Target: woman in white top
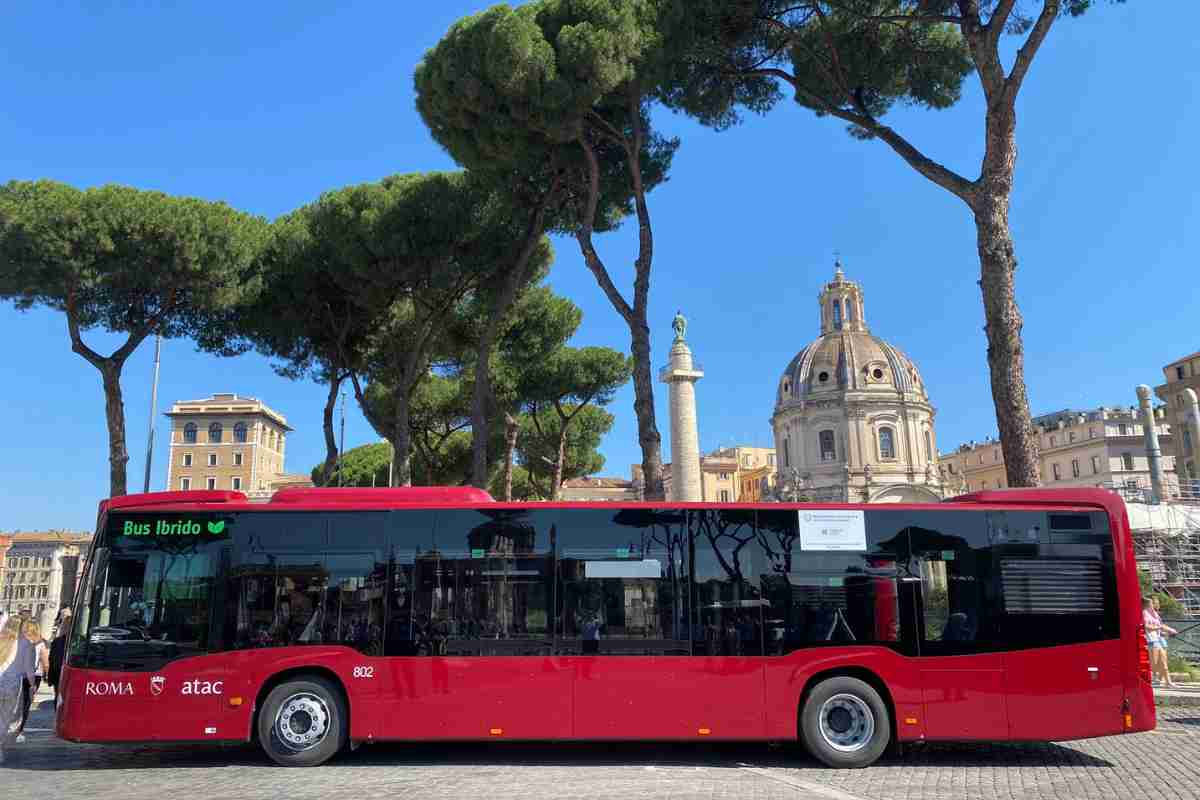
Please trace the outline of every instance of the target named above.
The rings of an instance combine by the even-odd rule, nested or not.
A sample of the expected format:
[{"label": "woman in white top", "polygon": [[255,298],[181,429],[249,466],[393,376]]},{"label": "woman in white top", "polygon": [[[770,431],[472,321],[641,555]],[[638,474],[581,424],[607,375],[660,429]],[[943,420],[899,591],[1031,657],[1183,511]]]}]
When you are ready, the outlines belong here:
[{"label": "woman in white top", "polygon": [[22,624],[21,632],[24,638],[33,646],[35,654],[35,669],[32,679],[26,681],[20,722],[15,741],[19,744],[24,742],[23,731],[30,715],[34,699],[42,681],[49,670],[48,658],[49,654],[48,646],[42,637],[39,625],[31,619]]}]

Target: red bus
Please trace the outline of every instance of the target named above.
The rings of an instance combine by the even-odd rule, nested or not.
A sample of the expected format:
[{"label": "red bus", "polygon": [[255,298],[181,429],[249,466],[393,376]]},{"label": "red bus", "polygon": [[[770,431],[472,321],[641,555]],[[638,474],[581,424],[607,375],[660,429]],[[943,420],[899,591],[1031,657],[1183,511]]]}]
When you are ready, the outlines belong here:
[{"label": "red bus", "polygon": [[127,496],[101,502],[97,537],[79,590],[57,721],[58,736],[76,742],[185,741],[258,742],[275,763],[297,766],[319,765],[346,747],[384,740],[799,740],[825,765],[854,768],[871,764],[890,744],[950,740],[1067,740],[1149,730],[1156,724],[1131,537],[1123,503],[1115,493],[1096,489],[990,491],[929,505],[501,503],[474,489],[284,489],[266,503],[250,503],[238,492],[191,491]]}]

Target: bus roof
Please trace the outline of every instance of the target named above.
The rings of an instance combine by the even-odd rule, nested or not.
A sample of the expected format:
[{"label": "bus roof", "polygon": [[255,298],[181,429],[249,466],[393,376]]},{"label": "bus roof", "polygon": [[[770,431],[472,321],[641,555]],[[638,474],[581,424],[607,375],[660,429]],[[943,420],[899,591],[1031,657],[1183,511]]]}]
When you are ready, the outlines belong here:
[{"label": "bus roof", "polygon": [[[166,507],[197,511],[225,507],[231,510],[302,510],[365,508],[378,509],[409,507],[466,507],[494,505],[498,508],[537,507],[610,508],[616,505],[649,509],[723,508],[764,509],[812,506],[839,508],[862,508],[865,504],[845,503],[773,503],[765,502],[738,504],[707,502],[643,502],[581,501],[498,503],[484,490],[472,487],[429,486],[425,487],[365,487],[284,488],[275,493],[268,503],[250,502],[244,493],[239,491],[195,490],[126,495],[101,501],[99,511],[114,510],[133,511]],[[938,503],[916,504],[874,504],[877,509],[918,507],[925,508],[960,505],[1092,507],[1105,509],[1112,516],[1120,516],[1125,510],[1120,496],[1107,489],[1082,487],[1078,488],[1035,488],[988,490],[957,496]]]}]

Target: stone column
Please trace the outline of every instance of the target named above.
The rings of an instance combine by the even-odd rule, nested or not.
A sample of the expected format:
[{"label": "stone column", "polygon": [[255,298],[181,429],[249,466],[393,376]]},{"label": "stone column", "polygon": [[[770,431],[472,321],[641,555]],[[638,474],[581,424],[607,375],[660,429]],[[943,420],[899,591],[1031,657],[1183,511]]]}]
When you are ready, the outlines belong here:
[{"label": "stone column", "polygon": [[[1200,406],[1196,392],[1189,387],[1184,393],[1187,410],[1185,424],[1190,433],[1192,448],[1191,460],[1194,465],[1200,468]],[[1195,479],[1187,473],[1186,468],[1187,459],[1185,455],[1185,464],[1182,470],[1176,464],[1176,472],[1188,480],[1188,489],[1194,500],[1198,485]],[[1180,453],[1184,449],[1180,447]],[[1200,478],[1200,474],[1195,477]]]},{"label": "stone column", "polygon": [[1149,464],[1154,502],[1160,502],[1165,499],[1164,484],[1160,448],[1156,428],[1156,420],[1151,403],[1151,390],[1149,386],[1144,384],[1136,387],[1136,392],[1139,400],[1140,412],[1144,431],[1145,443]]},{"label": "stone column", "polygon": [[681,314],[677,314],[673,323],[675,334],[668,365],[660,371],[659,379],[669,385],[669,404],[671,423],[671,453],[672,501],[699,502],[702,498],[702,490],[695,393],[695,383],[705,374],[694,362],[691,352],[684,339],[687,323]]}]

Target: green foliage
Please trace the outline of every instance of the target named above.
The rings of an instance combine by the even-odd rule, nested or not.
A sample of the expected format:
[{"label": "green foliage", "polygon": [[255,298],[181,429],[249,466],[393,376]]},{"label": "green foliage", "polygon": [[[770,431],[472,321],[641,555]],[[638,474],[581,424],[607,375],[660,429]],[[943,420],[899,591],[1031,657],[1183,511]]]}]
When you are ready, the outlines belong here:
[{"label": "green foliage", "polygon": [[81,191],[56,181],[12,181],[0,187],[0,299],[12,301],[20,310],[39,305],[71,313],[81,330],[99,327],[111,332],[141,335],[156,331],[167,337],[190,336],[202,331],[214,315],[240,300],[243,277],[268,234],[266,221],[237,211],[224,204],[111,185]]},{"label": "green foliage", "polygon": [[[387,486],[388,471],[392,455],[391,445],[385,441],[347,449],[342,455],[341,464],[342,473],[340,482],[336,474],[331,485],[340,485],[360,487]],[[311,473],[314,483],[318,482],[324,466],[323,462],[313,467]]]},{"label": "green foliage", "polygon": [[1153,588],[1152,578],[1148,571],[1139,568],[1137,572],[1142,597],[1153,597],[1159,600],[1161,616],[1168,618],[1184,618],[1188,616],[1186,608],[1174,597],[1165,592],[1157,591]]},{"label": "green foliage", "polygon": [[[571,231],[582,222],[579,200],[586,194],[587,170],[578,141],[585,131],[628,132],[632,118],[628,93],[635,82],[654,83],[647,75],[660,57],[654,3],[647,0],[541,0],[515,8],[502,4],[456,22],[417,67],[414,78],[418,110],[434,137],[457,162],[476,172],[502,175],[504,181],[545,188],[557,181],[563,185],[562,201],[553,211],[548,228]],[[595,143],[600,164],[600,194],[594,226],[599,231],[610,229],[633,209],[626,151],[601,135]],[[677,143],[650,133],[646,135],[638,156],[646,191],[664,181]],[[651,131],[643,104],[648,95],[635,89],[637,111],[646,131]]]},{"label": "green foliage", "polygon": [[[562,481],[593,474],[601,470],[606,462],[597,449],[603,437],[612,427],[614,417],[606,411],[591,405],[583,406],[567,403],[563,408],[564,415],[560,416],[553,408],[541,407],[521,417],[518,444],[519,461],[525,472],[525,479],[530,487],[539,497],[549,499],[555,495],[554,483],[558,458],[560,436],[565,433],[564,461],[561,476]],[[514,475],[514,499],[518,496],[517,480]]]},{"label": "green foliage", "polygon": [[595,451],[603,435],[611,428],[613,416],[596,407],[610,402],[616,390],[631,379],[630,358],[612,349],[600,347],[571,348],[561,347],[528,368],[521,377],[518,392],[524,403],[525,412],[518,441],[521,462],[529,473],[531,482],[546,496],[554,498],[563,481],[598,471],[603,465],[603,460]]},{"label": "green foliage", "polygon": [[522,394],[530,404],[555,406],[568,403],[606,405],[611,401],[616,390],[630,380],[631,364],[628,357],[610,348],[600,347],[587,347],[581,348],[563,347],[556,350],[542,361],[532,365],[526,372],[522,386]]},{"label": "green foliage", "polygon": [[931,4],[914,0],[850,0],[801,3],[775,0],[668,0],[666,39],[674,56],[673,67],[662,83],[662,100],[669,106],[686,111],[705,124],[723,128],[738,121],[740,108],[759,113],[766,111],[782,96],[770,69],[786,68],[795,101],[822,114],[839,108],[880,118],[898,103],[936,109],[946,108],[959,100],[963,81],[974,68],[959,28],[929,18]]},{"label": "green foliage", "polygon": [[[540,501],[549,499],[548,494],[543,494],[543,490],[536,485],[528,470],[520,464],[515,464],[513,468],[512,491],[512,500],[517,502],[530,501]],[[502,473],[496,473],[492,478],[488,488],[489,493],[495,498],[500,499],[504,498],[504,478]]]},{"label": "green foliage", "polygon": [[[104,387],[109,446],[110,496],[126,493],[125,417],[120,380],[124,363],[148,335],[156,332],[166,337],[199,336],[237,304],[245,288],[245,279],[268,232],[265,220],[238,212],[222,204],[111,185],[81,191],[54,181],[12,181],[0,187],[0,300],[12,301],[19,310],[42,306],[66,312],[71,348],[100,372]],[[86,345],[82,333],[96,327],[127,336],[124,342],[107,356]]]}]

